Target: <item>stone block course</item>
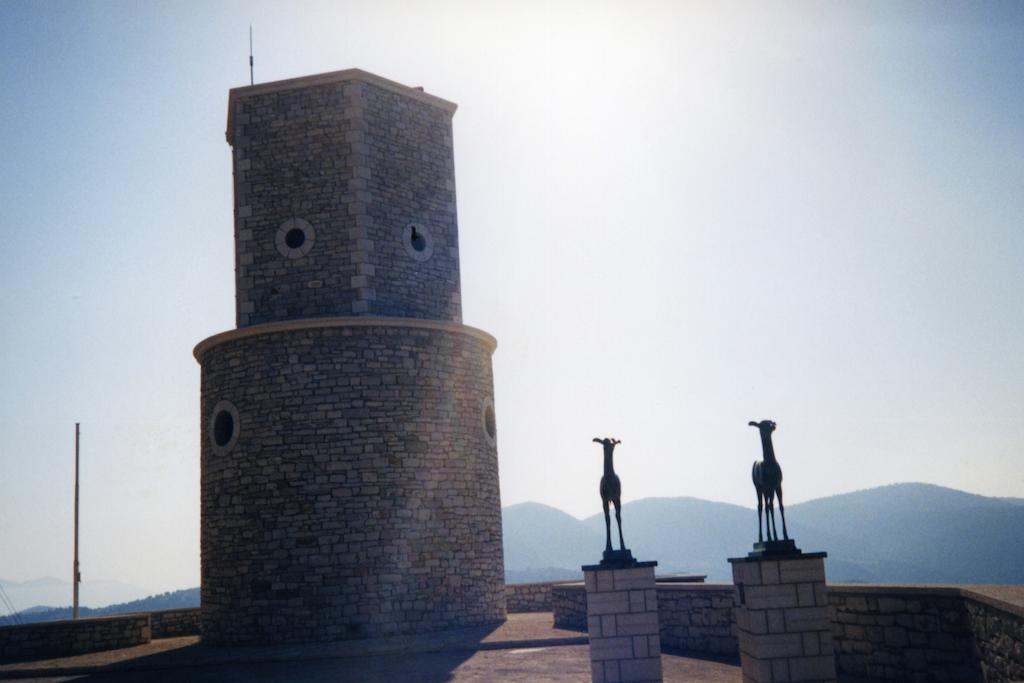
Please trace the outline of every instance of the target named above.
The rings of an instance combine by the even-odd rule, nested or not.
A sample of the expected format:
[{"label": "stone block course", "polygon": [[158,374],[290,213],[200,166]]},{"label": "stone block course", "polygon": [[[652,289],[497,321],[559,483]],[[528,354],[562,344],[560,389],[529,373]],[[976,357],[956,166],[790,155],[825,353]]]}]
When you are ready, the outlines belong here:
[{"label": "stone block course", "polygon": [[999,682],[1024,680],[1024,609],[1017,610],[1003,609],[982,601],[970,600],[966,603],[968,621],[973,632],[985,680]]},{"label": "stone block course", "polygon": [[151,629],[151,638],[165,638],[199,634],[200,614],[200,608],[181,608],[155,611],[150,613]]},{"label": "stone block course", "polygon": [[343,325],[271,332],[238,338],[209,347],[201,357],[204,425],[218,400],[230,400],[239,411],[237,443],[229,453],[217,454],[205,429],[202,442],[202,634],[209,640],[238,642],[322,640],[391,635],[498,621],[506,615],[496,448],[485,436],[480,406],[492,391],[489,345],[478,337],[455,330]]},{"label": "stone block course", "polygon": [[202,367],[202,605],[200,627],[205,640],[229,642],[314,641],[396,635],[499,621],[506,613],[490,355],[494,338],[462,326],[451,122],[454,104],[356,69],[231,90],[227,133],[234,160],[237,322],[240,329],[202,341],[195,353]]},{"label": "stone block course", "polygon": [[[827,604],[816,604],[815,582],[824,586],[824,555],[769,559],[740,558],[731,560],[736,588],[737,637],[745,678],[760,682],[817,681],[836,681],[836,674],[832,650],[821,651],[822,636],[830,632],[830,617]],[[758,571],[751,570],[748,565],[759,565]]]},{"label": "stone block course", "polygon": [[[368,314],[461,321],[458,242],[451,135],[452,106],[441,106],[398,88],[386,87],[376,78],[352,72],[340,80],[322,79],[305,87],[260,87],[231,91],[229,137],[234,152],[237,310],[237,325],[242,326],[287,319]],[[288,260],[274,246],[280,225],[294,217],[308,221],[315,231],[315,244],[303,258]],[[406,227],[413,222],[422,225],[431,238],[432,256],[419,262],[406,252]],[[357,264],[374,265],[375,272],[358,271]],[[321,282],[312,294],[304,284],[312,281]]]},{"label": "stone block course", "polygon": [[615,569],[591,567],[584,568],[585,586],[591,588],[585,593],[588,630],[593,681],[662,681],[657,597],[654,588],[654,566]]},{"label": "stone block course", "polygon": [[0,661],[21,661],[60,657],[138,645],[149,642],[151,638],[150,615],[144,613],[136,614],[44,622],[0,627]]},{"label": "stone block course", "polygon": [[[989,598],[974,591],[952,587],[917,586],[835,585],[815,592],[817,605],[829,604],[831,631],[802,633],[803,651],[809,656],[832,654],[839,674],[897,681],[1024,681],[1024,608]],[[730,585],[657,585],[661,643],[667,650],[737,656],[736,628],[762,634],[769,634],[768,615],[779,610],[736,610],[732,623],[734,590]],[[569,628],[587,629],[586,598],[582,584],[557,586],[551,591],[556,625]],[[888,645],[885,638],[886,628],[901,628],[906,637],[905,645]],[[761,574],[746,567],[743,576],[759,578]],[[724,621],[729,627],[700,626],[715,621]],[[891,609],[901,603],[906,611],[902,614]],[[822,603],[820,596],[832,599]]]},{"label": "stone block course", "polygon": [[545,582],[510,584],[506,584],[505,588],[507,608],[507,613],[528,612],[553,612],[552,597],[552,588],[557,585],[575,583],[571,581],[560,581],[558,582]]}]

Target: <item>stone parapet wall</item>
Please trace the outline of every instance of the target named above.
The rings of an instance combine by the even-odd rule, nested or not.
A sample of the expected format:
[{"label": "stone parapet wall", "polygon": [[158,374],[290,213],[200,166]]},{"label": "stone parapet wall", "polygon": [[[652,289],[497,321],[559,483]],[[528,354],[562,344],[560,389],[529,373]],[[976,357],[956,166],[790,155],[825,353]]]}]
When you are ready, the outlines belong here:
[{"label": "stone parapet wall", "polygon": [[[734,588],[727,584],[709,584],[657,583],[655,588],[658,600],[661,644],[666,650],[732,656],[738,653],[735,619],[733,615]],[[579,630],[587,630],[587,597],[583,583],[555,584],[551,590],[555,627]]]},{"label": "stone parapet wall", "polygon": [[175,637],[199,634],[201,608],[191,608],[169,609],[150,612],[151,622],[151,638],[162,638]]},{"label": "stone parapet wall", "polygon": [[985,681],[989,683],[1001,683],[1013,681],[1024,681],[1024,609],[1020,606],[997,602],[972,593],[966,602],[967,614]]},{"label": "stone parapet wall", "polygon": [[959,589],[935,587],[834,586],[829,587],[833,634],[838,671],[843,674],[878,679],[918,682],[947,680],[968,682],[983,680],[980,665],[974,651],[974,639],[965,601]]},{"label": "stone parapet wall", "polygon": [[0,661],[13,661],[60,657],[138,645],[147,643],[151,640],[150,614],[131,614],[73,620],[64,620],[0,627]]},{"label": "stone parapet wall", "polygon": [[[904,681],[974,681],[999,682],[1024,680],[1024,606],[983,595],[972,587],[849,585],[830,585],[828,590],[837,672],[841,675]],[[673,585],[657,584],[662,648],[673,651],[738,656],[733,608],[735,591],[729,584]],[[586,594],[582,583],[553,585],[551,602],[556,627],[586,630]]]},{"label": "stone parapet wall", "polygon": [[587,631],[587,597],[584,582],[579,582],[552,587],[552,607],[555,627],[565,629]]},{"label": "stone parapet wall", "polygon": [[[574,581],[554,581],[552,582],[539,582],[512,584],[506,584],[505,589],[507,608],[507,613],[549,612],[553,611],[552,590],[553,586],[578,583]],[[585,628],[585,616],[583,623]]]},{"label": "stone parapet wall", "polygon": [[661,625],[660,630],[662,647],[668,650],[735,656],[738,650],[736,624],[734,613],[734,590],[732,586],[712,584],[689,585],[683,584],[657,584],[657,590]]}]

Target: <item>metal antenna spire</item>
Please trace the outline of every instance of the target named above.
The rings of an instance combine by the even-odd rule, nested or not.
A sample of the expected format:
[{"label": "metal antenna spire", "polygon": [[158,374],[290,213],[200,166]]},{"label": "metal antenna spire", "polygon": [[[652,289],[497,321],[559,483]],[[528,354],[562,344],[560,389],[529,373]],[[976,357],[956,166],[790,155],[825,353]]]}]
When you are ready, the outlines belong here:
[{"label": "metal antenna spire", "polygon": [[249,32],[249,42],[250,52],[249,56],[250,76],[250,85],[254,85],[254,72],[253,67],[254,63],[253,56],[252,29],[252,25],[250,23]]}]

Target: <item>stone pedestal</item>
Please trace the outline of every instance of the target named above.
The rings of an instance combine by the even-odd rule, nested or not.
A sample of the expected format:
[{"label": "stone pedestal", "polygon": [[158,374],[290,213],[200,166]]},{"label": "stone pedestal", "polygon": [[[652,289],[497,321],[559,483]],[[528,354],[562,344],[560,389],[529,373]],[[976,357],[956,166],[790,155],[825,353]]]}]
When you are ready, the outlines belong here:
[{"label": "stone pedestal", "polygon": [[825,553],[802,553],[793,546],[781,542],[758,544],[748,558],[730,558],[736,590],[736,620],[744,683],[835,683],[836,677],[824,566]]},{"label": "stone pedestal", "polygon": [[600,565],[583,566],[587,596],[587,618],[593,683],[662,682],[658,610],[654,574],[656,562],[637,562],[630,556],[606,558]]}]

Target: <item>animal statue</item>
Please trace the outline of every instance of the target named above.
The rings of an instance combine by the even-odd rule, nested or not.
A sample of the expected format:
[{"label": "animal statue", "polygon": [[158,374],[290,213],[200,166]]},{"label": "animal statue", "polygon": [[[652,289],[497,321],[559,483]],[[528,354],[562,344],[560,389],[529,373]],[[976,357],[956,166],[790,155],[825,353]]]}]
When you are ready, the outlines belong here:
[{"label": "animal statue", "polygon": [[752,479],[757,493],[758,505],[759,542],[764,542],[762,531],[762,510],[766,508],[764,526],[770,541],[777,541],[777,527],[774,515],[774,499],[777,495],[783,523],[783,532],[784,540],[788,540],[784,511],[782,484],[782,470],[775,456],[771,436],[776,427],[776,423],[770,420],[763,420],[759,422],[749,421],[749,426],[758,427],[762,444],[763,460],[753,462]]},{"label": "animal statue", "polygon": [[593,438],[594,442],[602,444],[604,456],[604,472],[600,482],[600,489],[606,525],[606,547],[605,552],[613,552],[611,540],[609,506],[610,502],[614,504],[615,514],[620,540],[620,549],[625,550],[624,542],[622,533],[620,508],[621,504],[621,483],[614,471],[613,462],[613,453],[615,446],[622,442],[613,438]]}]

